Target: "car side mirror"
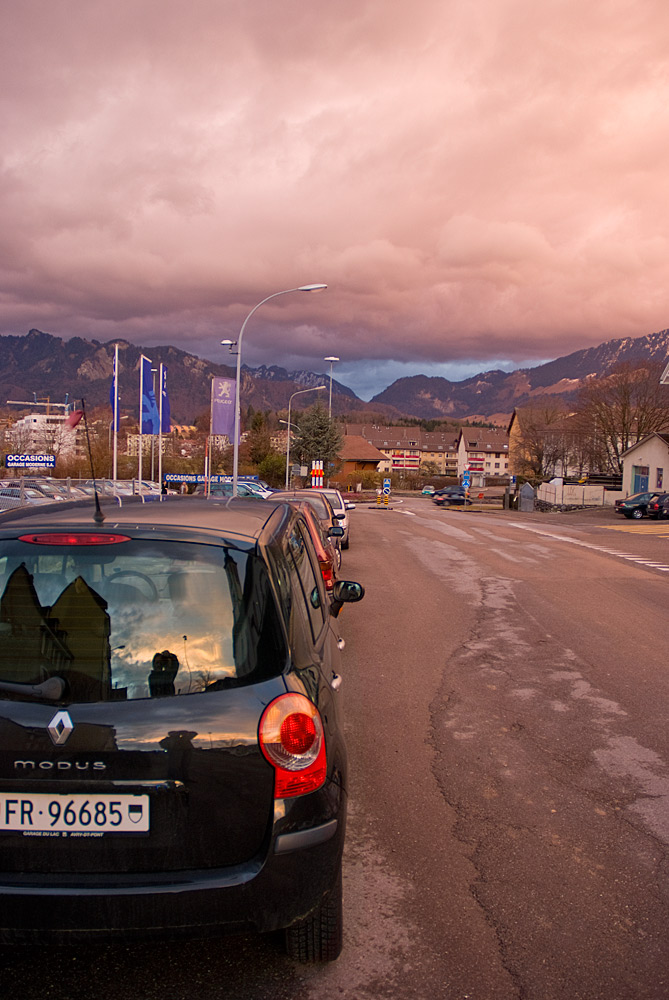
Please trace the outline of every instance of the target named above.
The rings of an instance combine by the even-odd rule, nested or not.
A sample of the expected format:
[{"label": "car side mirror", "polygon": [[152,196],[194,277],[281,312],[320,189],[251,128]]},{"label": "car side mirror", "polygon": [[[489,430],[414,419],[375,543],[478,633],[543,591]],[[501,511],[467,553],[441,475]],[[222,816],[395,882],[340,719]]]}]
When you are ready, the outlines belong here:
[{"label": "car side mirror", "polygon": [[335,581],[333,589],[333,600],[337,602],[346,603],[355,603],[359,601],[364,597],[365,591],[363,586],[359,583],[352,581]]},{"label": "car side mirror", "polygon": [[328,534],[329,537],[343,537],[344,533],[344,529],[338,525],[336,526],[329,527]]}]

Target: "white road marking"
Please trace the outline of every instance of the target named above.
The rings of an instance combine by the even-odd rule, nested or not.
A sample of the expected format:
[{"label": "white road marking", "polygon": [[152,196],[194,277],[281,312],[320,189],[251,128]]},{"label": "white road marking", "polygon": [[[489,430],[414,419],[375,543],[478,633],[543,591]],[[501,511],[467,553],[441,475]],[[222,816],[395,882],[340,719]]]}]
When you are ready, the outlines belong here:
[{"label": "white road marking", "polygon": [[638,556],[609,549],[595,544],[553,533],[515,522],[509,522],[510,526],[531,532],[535,534],[565,543],[574,545],[589,549],[600,554],[606,554],[649,568],[655,569],[661,572],[669,572],[669,565],[661,563],[652,562],[644,557]]}]

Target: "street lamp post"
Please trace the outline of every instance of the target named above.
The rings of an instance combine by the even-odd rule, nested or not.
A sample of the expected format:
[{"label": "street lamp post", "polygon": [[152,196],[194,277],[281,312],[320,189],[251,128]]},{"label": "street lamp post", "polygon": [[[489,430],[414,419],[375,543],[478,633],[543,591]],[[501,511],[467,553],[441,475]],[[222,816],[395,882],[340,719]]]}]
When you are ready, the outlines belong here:
[{"label": "street lamp post", "polygon": [[324,358],[325,361],[330,363],[330,374],[329,397],[329,408],[328,413],[329,419],[331,422],[332,402],[332,388],[333,368],[333,364],[341,360],[337,357],[332,356]]},{"label": "street lamp post", "polygon": [[[280,291],[267,296],[253,307],[246,317],[242,325],[237,342],[236,385],[236,395],[233,448],[233,473],[232,494],[234,498],[238,493],[238,469],[240,422],[240,393],[241,371],[241,351],[243,335],[248,322],[257,309],[268,301],[281,295],[299,291],[316,292],[327,288],[327,284],[319,283],[306,285]],[[233,341],[230,346],[235,346]]]},{"label": "street lamp post", "polygon": [[289,472],[290,450],[290,442],[291,424],[290,417],[292,400],[296,395],[326,388],[325,384],[320,386],[312,387],[294,392],[289,398],[288,413],[288,418],[287,422],[288,426],[286,457],[285,490],[289,490]]}]

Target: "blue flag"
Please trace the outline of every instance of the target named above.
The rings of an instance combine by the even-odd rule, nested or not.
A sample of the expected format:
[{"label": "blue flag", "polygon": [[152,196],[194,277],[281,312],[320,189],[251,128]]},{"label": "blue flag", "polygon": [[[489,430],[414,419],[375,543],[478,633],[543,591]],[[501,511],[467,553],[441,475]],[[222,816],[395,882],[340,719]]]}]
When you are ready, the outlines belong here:
[{"label": "blue flag", "polygon": [[162,433],[166,434],[171,432],[171,422],[170,405],[166,382],[167,378],[167,369],[165,366],[161,366],[162,370],[162,385],[161,389],[162,395]]},{"label": "blue flag", "polygon": [[155,434],[159,433],[160,419],[153,386],[151,360],[142,355],[140,361],[141,415],[141,434]]},{"label": "blue flag", "polygon": [[112,410],[112,423],[113,425],[114,415],[116,412],[116,430],[120,430],[120,410],[116,404],[116,400],[118,395],[117,370],[116,355],[113,361],[113,373],[109,397]]},{"label": "blue flag", "polygon": [[236,379],[213,377],[212,382],[211,425],[210,431],[212,435],[226,435],[232,444],[234,434],[235,411],[236,401]]}]

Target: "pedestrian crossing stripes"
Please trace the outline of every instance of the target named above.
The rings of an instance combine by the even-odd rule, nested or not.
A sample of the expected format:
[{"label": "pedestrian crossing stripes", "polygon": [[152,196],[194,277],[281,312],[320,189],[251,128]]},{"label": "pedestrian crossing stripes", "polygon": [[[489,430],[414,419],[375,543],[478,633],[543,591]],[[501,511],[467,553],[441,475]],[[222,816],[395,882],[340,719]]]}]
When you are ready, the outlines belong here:
[{"label": "pedestrian crossing stripes", "polygon": [[[595,552],[608,555],[628,562],[664,573],[669,573],[669,565],[639,556],[614,550],[578,539],[550,532],[515,522],[510,522],[511,526],[545,537],[568,544],[570,544],[589,549]],[[618,530],[624,530],[624,526],[618,526]],[[658,526],[647,526],[657,528]]]},{"label": "pedestrian crossing stripes", "polygon": [[606,530],[658,536],[663,537],[669,537],[669,521],[665,524],[649,523],[635,523],[611,525],[604,526]]}]

